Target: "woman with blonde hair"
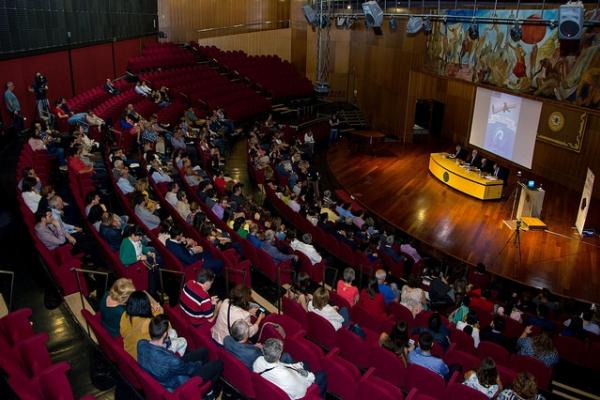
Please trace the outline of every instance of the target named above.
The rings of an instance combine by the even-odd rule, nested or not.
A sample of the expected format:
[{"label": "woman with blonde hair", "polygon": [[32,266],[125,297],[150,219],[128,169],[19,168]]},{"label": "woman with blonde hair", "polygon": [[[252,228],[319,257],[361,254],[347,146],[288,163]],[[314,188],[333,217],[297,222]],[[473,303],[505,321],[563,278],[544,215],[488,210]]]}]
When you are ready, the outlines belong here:
[{"label": "woman with blonde hair", "polygon": [[136,290],[131,279],[125,278],[120,278],[114,282],[109,291],[106,292],[99,304],[99,311],[101,314],[101,320],[102,324],[112,337],[117,337],[121,334],[119,333],[121,316],[125,311],[125,305],[131,293],[132,293]]}]

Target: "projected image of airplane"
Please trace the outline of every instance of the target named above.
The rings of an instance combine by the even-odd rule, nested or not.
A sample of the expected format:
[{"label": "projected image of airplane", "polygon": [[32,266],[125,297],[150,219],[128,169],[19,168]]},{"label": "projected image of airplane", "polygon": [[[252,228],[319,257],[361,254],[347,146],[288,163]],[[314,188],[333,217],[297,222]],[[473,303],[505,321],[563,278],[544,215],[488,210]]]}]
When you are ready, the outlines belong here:
[{"label": "projected image of airplane", "polygon": [[498,108],[494,107],[493,103],[492,106],[492,113],[495,114],[502,112],[505,113],[510,111],[511,110],[516,108],[517,107],[516,104],[508,104],[505,102],[504,101],[503,105]]}]

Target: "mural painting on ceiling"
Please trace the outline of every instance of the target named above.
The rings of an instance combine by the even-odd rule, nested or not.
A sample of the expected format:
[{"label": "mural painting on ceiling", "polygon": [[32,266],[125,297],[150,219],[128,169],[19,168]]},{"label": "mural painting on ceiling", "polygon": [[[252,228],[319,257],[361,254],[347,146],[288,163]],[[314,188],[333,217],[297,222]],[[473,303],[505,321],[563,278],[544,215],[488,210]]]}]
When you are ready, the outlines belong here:
[{"label": "mural painting on ceiling", "polygon": [[[479,39],[472,40],[468,33],[470,22],[454,22],[450,20],[446,23],[440,21],[433,24],[433,30],[427,41],[427,53],[426,68],[432,72],[445,76],[482,84],[494,85],[517,93],[521,93],[569,102],[582,107],[599,108],[600,104],[600,27],[586,28],[583,34],[578,55],[561,56],[557,30],[544,25],[538,25],[523,23],[522,28],[522,39],[517,42],[512,40],[509,33],[511,25],[485,23],[479,24]],[[519,19],[528,20],[542,19],[541,10],[519,10]],[[445,14],[466,17],[473,17],[473,10],[448,10]],[[496,12],[497,18],[513,19],[517,16],[514,10],[500,10]],[[475,17],[486,18],[493,18],[494,10],[480,10],[475,12]],[[546,10],[543,15],[543,19],[556,20],[558,16],[558,10]],[[595,19],[595,10],[587,10],[584,20]]]}]

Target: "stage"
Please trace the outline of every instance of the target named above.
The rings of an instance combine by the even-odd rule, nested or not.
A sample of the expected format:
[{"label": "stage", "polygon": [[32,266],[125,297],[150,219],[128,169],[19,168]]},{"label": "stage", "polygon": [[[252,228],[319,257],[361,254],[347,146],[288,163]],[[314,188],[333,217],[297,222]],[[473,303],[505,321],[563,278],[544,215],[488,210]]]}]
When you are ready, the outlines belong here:
[{"label": "stage", "polygon": [[[351,194],[369,211],[422,242],[424,246],[432,248],[470,264],[485,263],[489,271],[537,288],[546,287],[555,293],[593,302],[600,303],[600,241],[597,237],[580,239],[573,227],[581,194],[550,182],[542,181],[546,194],[542,218],[548,226],[547,231],[524,231],[520,232],[521,256],[510,239],[513,232],[502,222],[511,216],[512,199],[482,201],[451,188],[431,175],[428,169],[430,153],[448,150],[434,145],[403,145],[399,143],[384,143],[374,149],[373,155],[350,151],[348,144],[343,140],[327,152],[327,162],[333,179]],[[594,199],[588,217],[591,227],[600,215],[600,201]],[[511,192],[514,185],[514,173],[512,171],[506,191]]]}]

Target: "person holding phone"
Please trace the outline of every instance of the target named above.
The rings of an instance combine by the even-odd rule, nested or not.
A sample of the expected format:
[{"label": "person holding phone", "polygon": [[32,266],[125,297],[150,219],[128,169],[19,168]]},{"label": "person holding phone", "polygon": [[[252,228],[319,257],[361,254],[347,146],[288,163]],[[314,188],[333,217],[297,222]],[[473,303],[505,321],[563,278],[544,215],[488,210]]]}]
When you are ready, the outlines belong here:
[{"label": "person holding phone", "polygon": [[[265,317],[265,312],[259,312],[259,308],[256,304],[251,302],[251,289],[246,286],[240,284],[232,288],[230,292],[229,298],[224,300],[220,308],[214,325],[211,330],[212,338],[222,346],[224,338],[230,334],[233,323],[241,319],[245,320],[249,325],[249,337],[251,338],[257,334],[261,322]],[[253,324],[252,317],[256,318]]]}]

